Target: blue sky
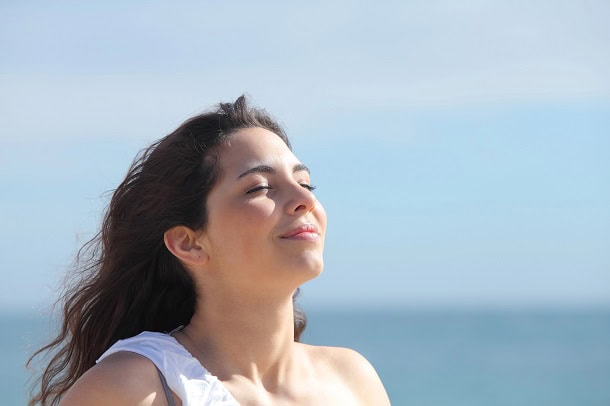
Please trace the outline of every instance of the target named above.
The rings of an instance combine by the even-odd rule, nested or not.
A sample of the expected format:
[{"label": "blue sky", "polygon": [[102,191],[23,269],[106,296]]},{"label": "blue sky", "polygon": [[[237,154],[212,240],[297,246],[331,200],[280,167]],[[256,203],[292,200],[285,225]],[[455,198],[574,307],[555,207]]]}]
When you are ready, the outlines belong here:
[{"label": "blue sky", "polygon": [[330,215],[324,276],[303,286],[305,306],[610,306],[610,27],[610,5],[603,1],[560,2],[473,1],[386,2],[369,5],[338,1],[297,4],[236,2],[130,3],[110,1],[93,5],[70,1],[46,2],[4,2],[0,7],[0,169],[1,270],[0,309],[42,309],[50,303],[79,244],[95,233],[109,190],[118,184],[138,150],[205,108],[245,93],[285,124],[298,156],[312,168],[318,195]]}]

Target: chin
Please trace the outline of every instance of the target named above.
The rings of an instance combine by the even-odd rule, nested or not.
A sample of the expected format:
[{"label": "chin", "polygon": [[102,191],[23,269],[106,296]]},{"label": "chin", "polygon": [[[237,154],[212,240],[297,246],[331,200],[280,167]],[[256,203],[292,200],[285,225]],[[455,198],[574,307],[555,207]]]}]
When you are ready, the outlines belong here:
[{"label": "chin", "polygon": [[320,258],[309,258],[295,265],[293,268],[294,273],[299,275],[303,279],[301,283],[303,283],[315,278],[321,274],[323,270],[324,266],[323,260],[320,256]]}]

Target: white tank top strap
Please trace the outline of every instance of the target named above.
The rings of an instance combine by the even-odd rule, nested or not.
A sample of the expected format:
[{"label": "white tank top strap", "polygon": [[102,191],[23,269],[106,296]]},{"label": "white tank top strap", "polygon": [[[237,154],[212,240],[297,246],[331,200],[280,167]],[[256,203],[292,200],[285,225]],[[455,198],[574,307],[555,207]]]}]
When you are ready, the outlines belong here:
[{"label": "white tank top strap", "polygon": [[127,351],[139,354],[149,359],[161,372],[166,379],[168,385],[171,389],[181,400],[183,406],[219,405],[226,406],[235,406],[239,404],[218,378],[205,369],[175,338],[167,334],[155,332],[143,332],[136,336],[119,341],[109,348],[97,361],[98,362],[110,355],[122,351]]}]

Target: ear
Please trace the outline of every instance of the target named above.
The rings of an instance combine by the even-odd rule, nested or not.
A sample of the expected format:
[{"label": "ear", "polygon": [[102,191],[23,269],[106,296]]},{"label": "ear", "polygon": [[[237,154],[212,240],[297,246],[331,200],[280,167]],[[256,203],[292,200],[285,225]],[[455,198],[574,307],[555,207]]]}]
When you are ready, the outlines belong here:
[{"label": "ear", "polygon": [[206,263],[209,257],[196,232],[185,226],[176,226],[164,232],[164,242],[168,250],[181,261],[188,265],[202,265]]}]

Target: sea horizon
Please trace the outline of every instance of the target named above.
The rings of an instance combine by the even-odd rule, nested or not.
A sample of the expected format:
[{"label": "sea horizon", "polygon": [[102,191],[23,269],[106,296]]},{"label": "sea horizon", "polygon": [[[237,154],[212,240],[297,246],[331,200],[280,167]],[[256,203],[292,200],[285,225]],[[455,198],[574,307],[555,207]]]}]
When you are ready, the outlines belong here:
[{"label": "sea horizon", "polygon": [[[324,308],[303,306],[308,316],[308,325],[302,340],[310,344],[350,347],[360,352],[373,364],[385,385],[393,405],[519,405],[528,404],[562,406],[566,405],[593,406],[610,404],[610,335],[610,309],[603,306],[578,306],[513,308],[485,307],[447,307],[359,308],[348,310],[342,307]],[[24,366],[27,357],[50,337],[52,322],[50,316],[22,310],[15,312],[0,311],[0,323],[5,333],[1,348],[6,363],[0,369],[2,390],[9,404],[25,404],[27,373]]]}]

